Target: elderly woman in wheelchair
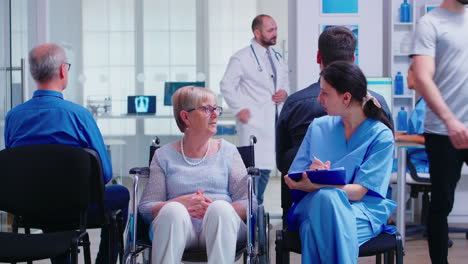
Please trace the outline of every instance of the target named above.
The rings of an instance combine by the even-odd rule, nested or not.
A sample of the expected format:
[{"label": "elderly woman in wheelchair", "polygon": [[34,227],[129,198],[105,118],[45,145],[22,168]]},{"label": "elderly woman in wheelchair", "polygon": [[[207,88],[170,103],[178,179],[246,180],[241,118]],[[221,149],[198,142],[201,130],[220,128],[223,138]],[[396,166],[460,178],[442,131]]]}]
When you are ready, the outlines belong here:
[{"label": "elderly woman in wheelchair", "polygon": [[152,236],[152,263],[180,263],[185,249],[206,249],[209,263],[234,263],[237,243],[245,241],[247,236],[246,215],[248,199],[247,182],[247,172],[243,162],[235,146],[223,139],[219,140],[210,138],[217,132],[217,121],[222,112],[222,108],[216,104],[215,96],[213,92],[205,88],[186,86],[176,91],[172,99],[174,115],[179,128],[184,135],[181,140],[161,147],[155,153],[150,166],[150,176],[144,190],[139,209],[145,221],[150,224],[150,236]]}]

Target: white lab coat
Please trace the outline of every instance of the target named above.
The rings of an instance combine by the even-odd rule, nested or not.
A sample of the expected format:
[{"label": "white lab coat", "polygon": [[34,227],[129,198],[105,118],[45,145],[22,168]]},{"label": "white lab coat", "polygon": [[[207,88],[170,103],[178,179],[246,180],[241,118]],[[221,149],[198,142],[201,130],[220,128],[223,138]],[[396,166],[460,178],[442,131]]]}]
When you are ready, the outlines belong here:
[{"label": "white lab coat", "polygon": [[[221,92],[230,108],[234,116],[242,109],[246,108],[250,109],[251,117],[248,123],[244,124],[237,120],[236,125],[237,132],[239,136],[239,146],[245,146],[249,144],[250,135],[255,135],[258,140],[255,149],[255,157],[256,167],[263,169],[273,169],[276,167],[275,160],[275,110],[276,106],[271,97],[275,92],[273,76],[273,71],[267,55],[267,50],[252,39],[251,44],[237,52],[231,57],[222,81],[220,83]],[[288,69],[280,54],[275,52],[270,46],[269,48],[272,56],[272,60],[275,65],[277,73],[277,84],[276,91],[283,89],[289,94],[290,93],[288,73]],[[251,47],[252,46],[258,59],[258,64]],[[281,103],[278,107],[278,116],[282,106]]]}]

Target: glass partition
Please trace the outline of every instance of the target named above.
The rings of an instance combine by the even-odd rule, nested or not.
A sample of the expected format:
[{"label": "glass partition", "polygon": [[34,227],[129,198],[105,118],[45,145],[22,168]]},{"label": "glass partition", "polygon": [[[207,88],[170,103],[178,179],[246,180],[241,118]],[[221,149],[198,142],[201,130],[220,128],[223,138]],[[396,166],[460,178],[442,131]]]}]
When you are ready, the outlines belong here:
[{"label": "glass partition", "polygon": [[[277,3],[272,4],[265,0],[85,0],[58,0],[36,1],[18,0],[13,2],[18,6],[17,13],[12,13],[15,24],[12,37],[17,44],[12,52],[3,48],[1,52],[20,58],[27,58],[27,53],[32,47],[47,42],[55,42],[66,50],[69,61],[72,65],[67,88],[63,93],[66,99],[87,107],[94,115],[111,155],[115,176],[127,175],[129,167],[147,165],[149,144],[155,135],[159,136],[163,144],[176,140],[182,135],[178,129],[172,115],[172,107],[164,104],[165,84],[171,82],[204,82],[206,87],[219,94],[219,84],[231,54],[248,45],[252,37],[250,23],[255,15],[264,11],[260,6],[267,6],[269,13]],[[136,95],[156,96],[156,113],[151,115],[128,114],[127,97]],[[220,121],[220,135],[235,143],[234,121],[220,94],[217,102],[227,110]],[[23,99],[29,99],[36,87],[27,72],[28,88]],[[6,100],[3,73],[2,71],[0,100]],[[277,10],[286,16],[287,12],[281,5]],[[7,109],[1,109],[0,115],[6,113]],[[280,25],[281,29],[286,29],[288,25]],[[13,75],[14,81],[22,78]],[[4,33],[0,38],[3,44]],[[4,4],[10,1],[0,0]]]}]

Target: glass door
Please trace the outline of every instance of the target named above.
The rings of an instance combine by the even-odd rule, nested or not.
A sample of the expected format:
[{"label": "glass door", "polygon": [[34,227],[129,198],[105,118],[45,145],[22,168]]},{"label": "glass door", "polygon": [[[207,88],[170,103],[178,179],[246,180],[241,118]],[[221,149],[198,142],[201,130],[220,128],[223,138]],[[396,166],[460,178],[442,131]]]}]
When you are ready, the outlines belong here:
[{"label": "glass door", "polygon": [[24,58],[27,50],[25,46],[27,38],[26,31],[27,24],[26,17],[25,1],[0,0],[0,149],[5,148],[4,135],[4,131],[5,117],[8,111],[13,107],[23,102],[26,95],[25,68],[25,62]]},{"label": "glass door", "polygon": [[[11,108],[23,102],[23,98],[25,94],[25,63],[24,59],[27,48],[25,47],[27,38],[27,21],[25,4],[27,0],[11,1],[13,0],[0,0],[0,150],[5,148],[4,134],[5,124],[5,119],[6,115]],[[12,221],[6,213],[0,211],[0,231],[7,231]]]},{"label": "glass door", "polygon": [[0,0],[0,149],[3,149],[5,147],[4,142],[4,122],[6,114],[11,107],[11,100],[8,99],[11,98],[11,69],[11,47],[11,39],[10,26],[11,22],[10,15],[10,0]]},{"label": "glass door", "polygon": [[[10,107],[8,98],[10,97],[9,91],[10,91],[9,81],[11,77],[9,69],[10,67],[10,35],[10,0],[0,0],[0,150],[4,148],[4,124],[5,116],[7,112]],[[7,231],[8,225],[8,215],[4,212],[0,211],[0,231]]]}]

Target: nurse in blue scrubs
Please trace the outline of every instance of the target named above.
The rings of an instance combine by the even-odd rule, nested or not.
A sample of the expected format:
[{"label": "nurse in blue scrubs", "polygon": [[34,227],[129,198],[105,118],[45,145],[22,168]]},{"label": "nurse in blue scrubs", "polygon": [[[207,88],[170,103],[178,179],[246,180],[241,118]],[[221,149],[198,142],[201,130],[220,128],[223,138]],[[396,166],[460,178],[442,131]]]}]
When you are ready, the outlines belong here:
[{"label": "nurse in blue scrubs", "polygon": [[321,74],[321,91],[318,99],[329,115],[317,118],[311,123],[300,148],[292,164],[289,172],[326,169],[342,167],[346,170],[346,185],[322,185],[311,182],[303,172],[301,180],[297,182],[285,175],[285,181],[289,188],[309,192],[303,199],[295,203],[290,212],[289,224],[299,229],[302,245],[302,263],[357,263],[359,246],[382,232],[395,233],[395,226],[386,226],[387,221],[396,206],[395,202],[385,198],[392,166],[394,140],[390,122],[385,116],[378,101],[367,92],[367,81],[359,67],[349,62],[334,62],[324,69]]}]

